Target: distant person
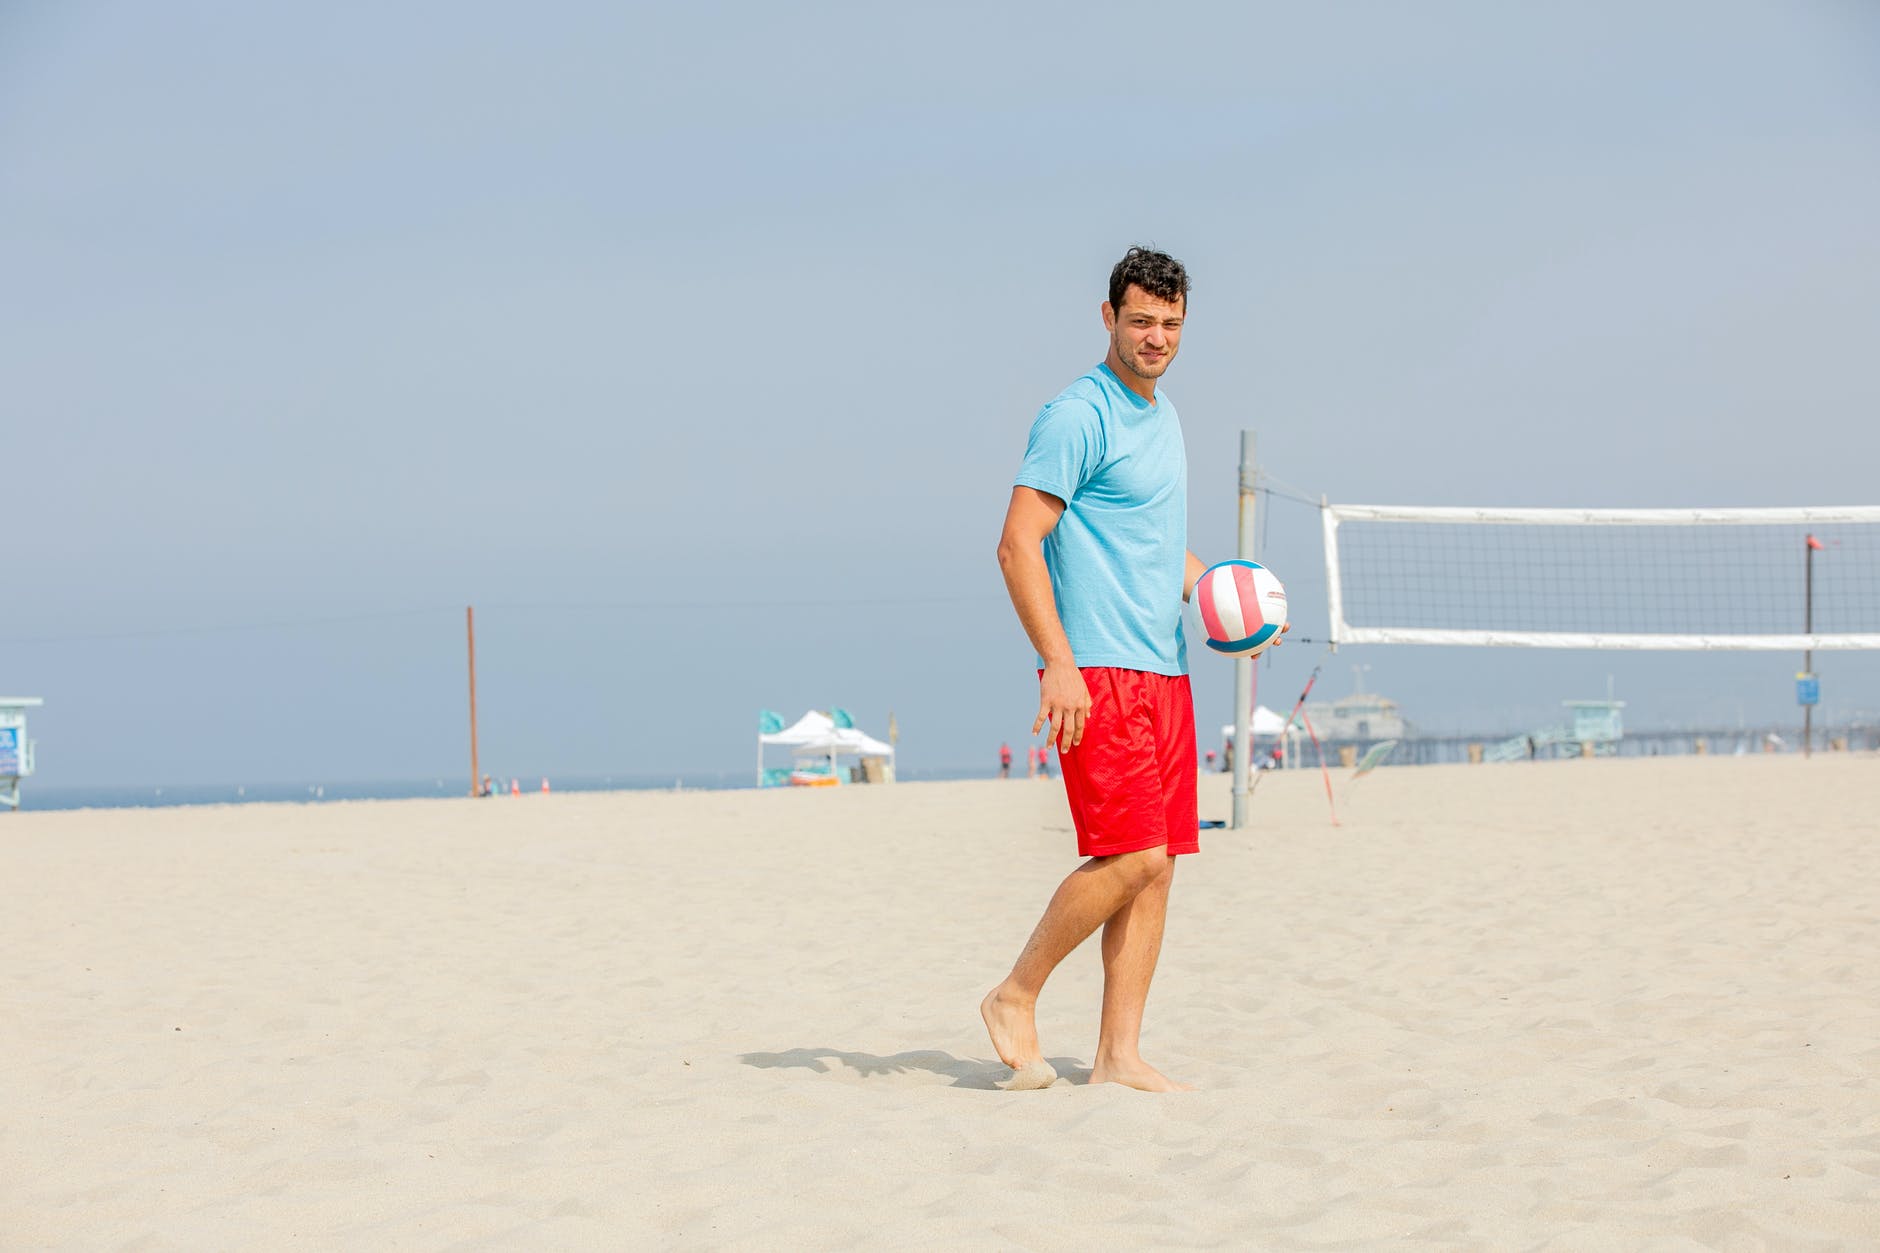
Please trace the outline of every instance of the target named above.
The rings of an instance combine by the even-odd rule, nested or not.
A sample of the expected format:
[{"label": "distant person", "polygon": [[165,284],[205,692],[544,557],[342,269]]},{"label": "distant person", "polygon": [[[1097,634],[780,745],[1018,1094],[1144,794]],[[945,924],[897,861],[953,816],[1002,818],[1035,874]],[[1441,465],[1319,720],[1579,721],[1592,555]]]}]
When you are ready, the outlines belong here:
[{"label": "distant person", "polygon": [[1222,771],[1230,774],[1234,771],[1235,753],[1235,747],[1234,742],[1230,740],[1224,746],[1222,756],[1223,760]]},{"label": "distant person", "polygon": [[1039,776],[1048,780],[1051,776],[1049,752],[1049,746],[1041,746],[1037,749]]},{"label": "distant person", "polygon": [[492,796],[494,792],[492,776],[486,774],[482,777],[480,789],[478,793],[479,797],[487,798]]},{"label": "distant person", "polygon": [[1179,417],[1156,385],[1178,352],[1190,283],[1182,264],[1164,253],[1133,246],[1112,271],[1101,315],[1109,341],[1105,361],[1063,390],[1035,418],[1005,517],[997,555],[1013,607],[1038,655],[1040,703],[1032,734],[1049,725],[1084,863],[1062,880],[1008,975],[982,1000],[981,1013],[997,1055],[1015,1071],[1011,1088],[1042,1087],[1057,1078],[1038,1042],[1034,1009],[1040,990],[1063,958],[1101,927],[1104,977],[1101,1024],[1090,1080],[1161,1092],[1182,1088],[1143,1060],[1138,1048],[1142,1016],[1162,939],[1175,857],[1198,851],[1196,740],[1181,609],[1204,566],[1186,547],[1186,462]]},{"label": "distant person", "polygon": [[999,775],[1000,779],[1009,778],[1012,759],[1012,752],[1008,744],[1002,742],[999,749]]}]

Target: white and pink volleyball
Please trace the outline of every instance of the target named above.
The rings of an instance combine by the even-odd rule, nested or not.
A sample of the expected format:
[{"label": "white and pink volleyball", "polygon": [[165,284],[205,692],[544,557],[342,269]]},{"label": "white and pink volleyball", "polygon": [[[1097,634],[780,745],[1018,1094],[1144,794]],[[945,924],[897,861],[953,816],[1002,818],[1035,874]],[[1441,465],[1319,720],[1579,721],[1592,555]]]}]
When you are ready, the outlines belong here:
[{"label": "white and pink volleyball", "polygon": [[1202,573],[1193,589],[1192,600],[1200,612],[1207,635],[1207,647],[1233,657],[1255,657],[1276,641],[1287,622],[1287,596],[1278,579],[1262,564],[1238,559],[1215,564]]}]

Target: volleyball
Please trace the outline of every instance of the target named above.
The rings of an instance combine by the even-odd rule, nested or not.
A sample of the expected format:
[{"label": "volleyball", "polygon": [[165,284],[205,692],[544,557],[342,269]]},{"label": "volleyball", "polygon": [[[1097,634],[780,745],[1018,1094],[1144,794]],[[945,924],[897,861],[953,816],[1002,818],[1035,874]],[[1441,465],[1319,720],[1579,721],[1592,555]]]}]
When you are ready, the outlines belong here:
[{"label": "volleyball", "polygon": [[1237,559],[1218,563],[1205,570],[1196,583],[1191,597],[1202,617],[1209,649],[1234,657],[1255,657],[1277,640],[1287,623],[1287,602],[1284,588],[1270,570],[1258,563]]}]

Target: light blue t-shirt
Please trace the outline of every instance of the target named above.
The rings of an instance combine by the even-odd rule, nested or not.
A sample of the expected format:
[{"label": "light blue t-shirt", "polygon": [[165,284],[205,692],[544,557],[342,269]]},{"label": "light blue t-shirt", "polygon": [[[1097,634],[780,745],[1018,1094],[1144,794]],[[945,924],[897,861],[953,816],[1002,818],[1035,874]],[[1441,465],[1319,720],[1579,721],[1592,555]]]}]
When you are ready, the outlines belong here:
[{"label": "light blue t-shirt", "polygon": [[1186,458],[1179,421],[1174,405],[1158,390],[1153,405],[1127,388],[1105,363],[1078,379],[1042,409],[1031,427],[1027,452],[1014,484],[1044,491],[1066,502],[1065,512],[1043,545],[1058,612],[1078,666],[1117,667],[1173,676],[1188,673],[1182,615],[1186,552]]}]

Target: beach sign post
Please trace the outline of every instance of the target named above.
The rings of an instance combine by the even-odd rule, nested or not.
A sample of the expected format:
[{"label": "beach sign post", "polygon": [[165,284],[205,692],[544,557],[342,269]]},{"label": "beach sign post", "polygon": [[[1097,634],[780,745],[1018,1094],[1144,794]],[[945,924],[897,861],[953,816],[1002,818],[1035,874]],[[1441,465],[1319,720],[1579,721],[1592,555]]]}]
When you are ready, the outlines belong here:
[{"label": "beach sign post", "polygon": [[17,810],[20,804],[20,781],[34,771],[34,743],[27,734],[26,709],[43,705],[42,699],[25,697],[0,697],[0,809]]},{"label": "beach sign post", "polygon": [[1818,675],[1808,670],[1796,673],[1796,689],[1797,703],[1802,707],[1804,719],[1803,741],[1803,753],[1805,757],[1811,755],[1812,725],[1812,712],[1820,700],[1820,683]]}]

